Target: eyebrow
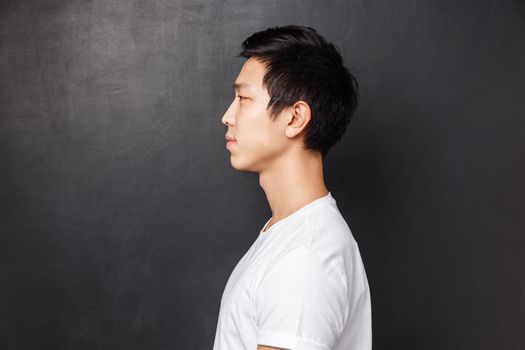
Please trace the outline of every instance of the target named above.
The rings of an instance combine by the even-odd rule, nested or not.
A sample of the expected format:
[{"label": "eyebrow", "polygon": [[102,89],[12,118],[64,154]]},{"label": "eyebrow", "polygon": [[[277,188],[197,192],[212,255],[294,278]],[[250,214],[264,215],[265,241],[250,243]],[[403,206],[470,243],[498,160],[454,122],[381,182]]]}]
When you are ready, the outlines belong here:
[{"label": "eyebrow", "polygon": [[236,91],[242,88],[244,88],[248,89],[252,86],[250,84],[243,82],[239,83],[234,83],[233,85],[233,89]]}]

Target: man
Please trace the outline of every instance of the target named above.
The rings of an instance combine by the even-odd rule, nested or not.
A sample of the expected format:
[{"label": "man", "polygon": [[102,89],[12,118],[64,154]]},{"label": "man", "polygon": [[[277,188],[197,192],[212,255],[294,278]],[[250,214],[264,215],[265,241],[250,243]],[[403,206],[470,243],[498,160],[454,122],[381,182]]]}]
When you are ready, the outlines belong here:
[{"label": "man", "polygon": [[339,211],[334,198],[325,186],[323,178],[323,160],[331,146],[340,140],[355,110],[357,83],[343,63],[338,51],[312,28],[292,25],[272,28],[254,34],[243,42],[241,56],[247,58],[234,84],[235,98],[222,118],[222,123],[228,127],[226,147],[230,153],[231,165],[238,170],[257,172],[273,214],[262,228],[253,244],[237,264],[228,281],[222,296],[213,350],[256,350],[281,349],[314,350],[371,350],[371,311],[369,286],[358,247],[346,222]]}]

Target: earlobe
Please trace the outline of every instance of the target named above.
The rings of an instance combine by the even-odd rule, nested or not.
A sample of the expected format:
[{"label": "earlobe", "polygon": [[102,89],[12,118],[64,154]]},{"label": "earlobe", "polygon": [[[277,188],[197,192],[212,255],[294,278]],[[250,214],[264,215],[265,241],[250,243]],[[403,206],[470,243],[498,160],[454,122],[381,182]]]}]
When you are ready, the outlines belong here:
[{"label": "earlobe", "polygon": [[309,106],[306,102],[302,101],[298,101],[294,106],[294,117],[296,123],[297,123],[296,127],[303,129],[309,121],[311,117],[311,112]]},{"label": "earlobe", "polygon": [[310,120],[311,116],[309,107],[307,103],[303,101],[298,101],[293,107],[290,112],[290,118],[288,124],[286,128],[286,137],[294,137],[299,134],[303,131]]}]

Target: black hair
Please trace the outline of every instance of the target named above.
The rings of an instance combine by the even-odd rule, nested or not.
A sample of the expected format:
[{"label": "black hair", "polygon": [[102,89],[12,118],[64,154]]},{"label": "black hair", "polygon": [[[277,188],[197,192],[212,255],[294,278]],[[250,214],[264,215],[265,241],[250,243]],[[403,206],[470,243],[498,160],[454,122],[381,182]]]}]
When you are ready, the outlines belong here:
[{"label": "black hair", "polygon": [[267,89],[270,99],[267,108],[270,113],[270,118],[275,119],[283,109],[291,106],[296,102],[300,100],[307,102],[311,110],[311,119],[305,128],[304,148],[314,152],[321,152],[324,158],[332,146],[340,140],[346,129],[357,107],[357,98],[358,82],[348,69],[344,66],[342,57],[337,47],[323,38],[316,30],[310,27],[294,25],[279,27],[273,27],[253,34],[243,41],[241,53],[237,56],[248,58],[252,57],[265,64],[266,70],[263,79],[263,86]]}]

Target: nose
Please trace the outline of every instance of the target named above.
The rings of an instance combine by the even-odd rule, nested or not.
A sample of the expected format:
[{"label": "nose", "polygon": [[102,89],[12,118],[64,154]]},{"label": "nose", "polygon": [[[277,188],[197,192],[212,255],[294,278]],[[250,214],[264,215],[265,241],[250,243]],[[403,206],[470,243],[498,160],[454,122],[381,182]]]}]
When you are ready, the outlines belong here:
[{"label": "nose", "polygon": [[234,102],[232,102],[226,111],[221,119],[222,124],[227,125],[225,126],[230,126],[234,125],[234,119],[235,121],[234,114]]}]

